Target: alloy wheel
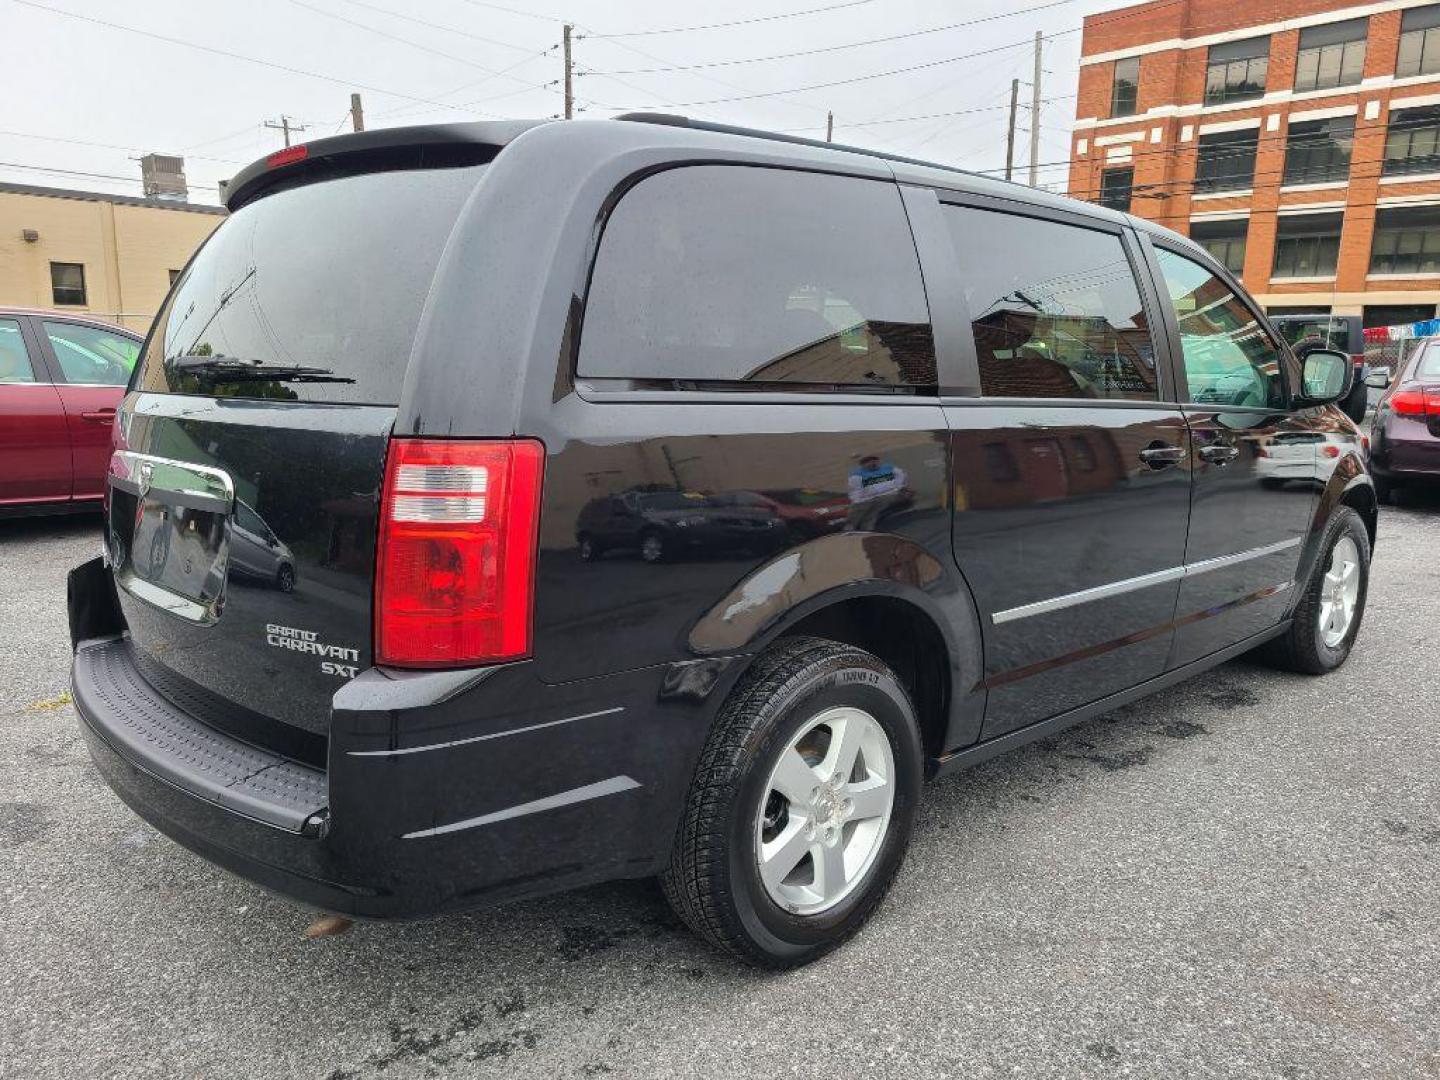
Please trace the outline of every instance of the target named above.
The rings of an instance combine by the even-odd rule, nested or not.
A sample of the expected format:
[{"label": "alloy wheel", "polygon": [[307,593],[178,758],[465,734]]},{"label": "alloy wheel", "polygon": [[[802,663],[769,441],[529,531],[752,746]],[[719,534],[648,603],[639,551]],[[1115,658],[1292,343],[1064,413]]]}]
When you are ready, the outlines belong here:
[{"label": "alloy wheel", "polygon": [[756,851],[760,878],[768,897],[783,909],[797,915],[815,915],[837,906],[865,879],[884,844],[894,803],[896,767],[889,739],[878,720],[861,709],[847,706],[828,709],[811,718],[788,743],[770,774],[757,808]]},{"label": "alloy wheel", "polygon": [[1329,648],[1337,648],[1345,638],[1353,623],[1358,605],[1361,577],[1359,552],[1354,540],[1345,535],[1334,545],[1328,568],[1321,582],[1318,622],[1323,642]]}]

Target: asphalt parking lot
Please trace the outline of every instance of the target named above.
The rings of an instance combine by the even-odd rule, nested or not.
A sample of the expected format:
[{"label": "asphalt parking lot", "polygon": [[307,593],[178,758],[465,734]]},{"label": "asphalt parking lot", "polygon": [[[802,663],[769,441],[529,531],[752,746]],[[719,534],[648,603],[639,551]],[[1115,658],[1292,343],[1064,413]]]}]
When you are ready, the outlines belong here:
[{"label": "asphalt parking lot", "polygon": [[88,760],[68,698],[63,574],[97,549],[96,519],[0,523],[0,1077],[201,1077],[328,1078],[648,1076],[1282,1077],[1440,1077],[1440,686],[1440,497],[1383,512],[1367,620],[1349,665],[1328,679],[1281,675],[1238,661],[1149,700],[930,787],[908,864],[875,922],[843,951],[795,974],[759,975],[712,953],[679,927],[650,883],[623,883],[414,926],[361,925],[340,938],[302,940],[310,913],[211,868],[138,821],[101,782]]}]

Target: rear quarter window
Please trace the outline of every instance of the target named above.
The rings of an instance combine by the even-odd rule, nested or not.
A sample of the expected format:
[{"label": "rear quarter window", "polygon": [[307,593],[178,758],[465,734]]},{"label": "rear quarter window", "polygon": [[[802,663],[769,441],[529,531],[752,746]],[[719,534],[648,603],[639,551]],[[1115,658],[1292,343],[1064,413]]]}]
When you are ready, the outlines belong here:
[{"label": "rear quarter window", "polygon": [[[159,315],[144,356],[137,389],[151,392],[388,405],[397,403],[420,314],[441,253],[463,205],[484,171],[485,166],[406,170],[357,175],[282,190],[244,206],[219,227],[185,271]],[[228,358],[263,367],[318,368],[320,382],[288,378],[235,380],[190,374],[173,362],[182,357]]]},{"label": "rear quarter window", "polygon": [[671,387],[699,384],[805,384],[811,387],[915,388],[936,385],[935,353],[919,264],[898,190],[892,183],[842,176],[745,166],[690,166],[671,169],[640,181],[621,200],[605,225],[588,293],[577,368],[581,377],[653,381]]}]

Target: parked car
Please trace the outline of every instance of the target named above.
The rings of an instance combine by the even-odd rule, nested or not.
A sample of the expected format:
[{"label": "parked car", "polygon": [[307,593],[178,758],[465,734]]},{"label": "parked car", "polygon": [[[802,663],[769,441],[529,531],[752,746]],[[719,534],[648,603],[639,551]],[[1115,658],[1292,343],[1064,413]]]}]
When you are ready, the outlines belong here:
[{"label": "parked car", "polygon": [[1370,385],[1385,390],[1377,406],[1371,434],[1371,455],[1374,480],[1381,501],[1388,501],[1396,488],[1403,484],[1440,478],[1440,340],[1428,340],[1407,359],[1394,379],[1386,369],[1377,370],[1369,380]]},{"label": "parked car", "polygon": [[1354,369],[1350,387],[1340,403],[1342,410],[1357,423],[1363,421],[1368,410],[1368,397],[1366,382],[1371,369],[1365,359],[1362,318],[1358,315],[1300,314],[1270,315],[1270,321],[1298,354],[1314,347],[1333,349],[1350,354]]},{"label": "parked car", "polygon": [[[1355,426],[1332,405],[1346,387],[1347,355],[1318,349],[1301,362],[1201,247],[1153,223],[1014,184],[870,152],[663,116],[383,129],[296,146],[246,168],[228,186],[229,217],[198,252],[160,311],[118,422],[109,482],[106,553],[70,579],[74,701],[100,773],[144,819],[220,866],[312,906],[362,918],[413,918],[615,878],[658,875],[681,918],[718,947],[759,965],[793,967],[834,948],[871,916],[905,857],[924,778],[945,775],[1253,651],[1284,668],[1321,675],[1344,663],[1362,621],[1378,505]],[[758,524],[725,536],[724,559],[577,559],[587,528],[629,501],[640,517],[735,515],[718,492],[846,492],[846,527],[773,546],[751,542]],[[289,595],[228,572],[241,505],[262,516],[306,583]],[[1260,449],[1313,432],[1334,433],[1337,452],[1273,486]],[[186,558],[147,562],[136,530],[184,539]]]},{"label": "parked car", "polygon": [[594,500],[583,508],[576,523],[577,543],[581,559],[594,560],[610,549],[626,549],[639,555],[645,562],[654,563],[684,555],[773,550],[785,541],[784,523],[764,501],[742,493],[706,494],[698,491],[631,491]]},{"label": "parked car", "polygon": [[114,325],[60,312],[0,307],[0,516],[99,509],[111,450],[111,425],[140,349],[141,337]]}]

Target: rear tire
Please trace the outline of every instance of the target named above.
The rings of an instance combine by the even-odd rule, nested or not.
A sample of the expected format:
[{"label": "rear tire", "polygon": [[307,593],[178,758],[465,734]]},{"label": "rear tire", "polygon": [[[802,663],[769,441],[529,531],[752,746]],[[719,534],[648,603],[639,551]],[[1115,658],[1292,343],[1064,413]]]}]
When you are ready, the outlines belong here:
[{"label": "rear tire", "polygon": [[1346,661],[1362,622],[1367,595],[1371,551],[1368,533],[1357,511],[1343,505],[1334,511],[1323,535],[1319,555],[1287,632],[1256,651],[1256,658],[1278,668],[1313,675],[1327,674]]},{"label": "rear tire", "polygon": [[877,657],[851,646],[819,638],[784,638],[756,660],[725,703],[703,750],[662,885],[673,909],[696,933],[724,951],[757,966],[781,970],[809,963],[840,945],[869,919],[887,892],[908,848],[922,777],[922,746],[913,707],[898,679]]}]

